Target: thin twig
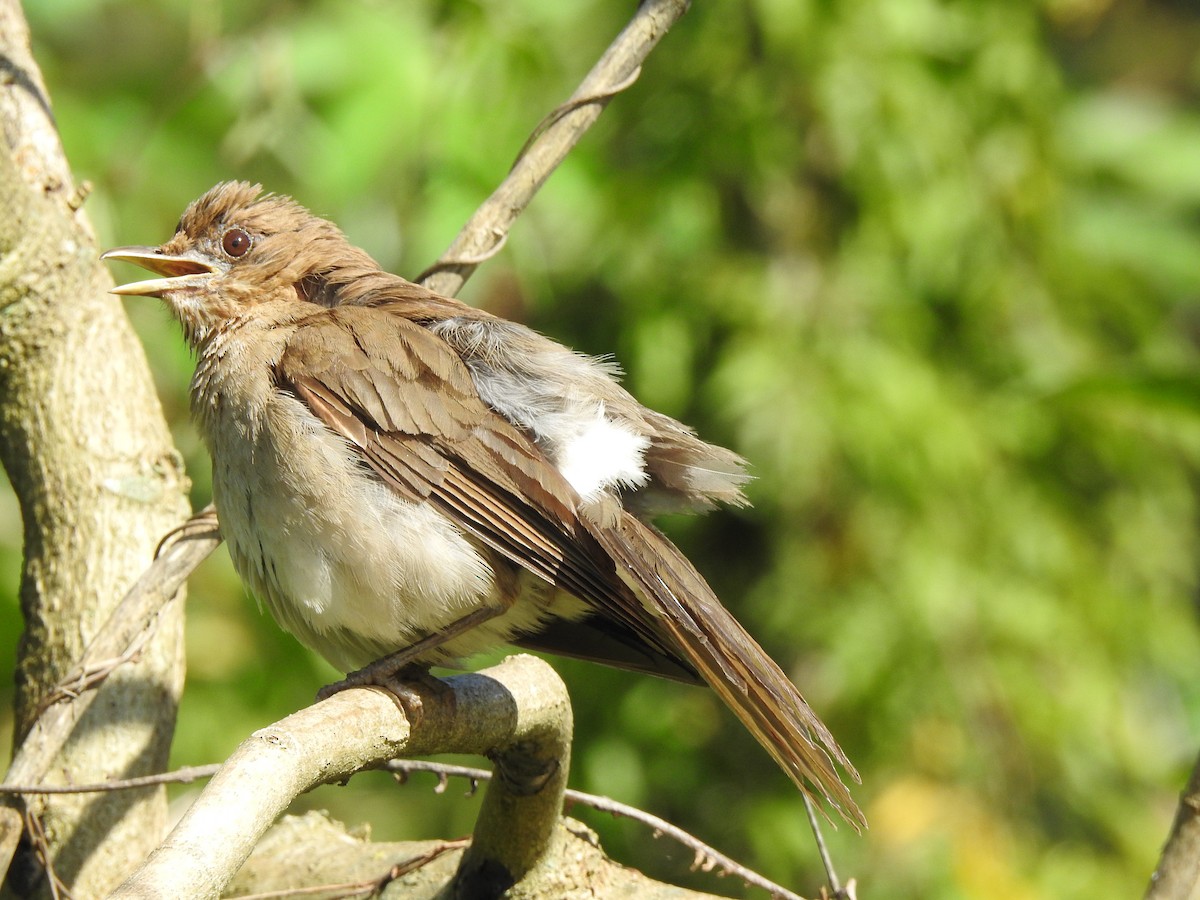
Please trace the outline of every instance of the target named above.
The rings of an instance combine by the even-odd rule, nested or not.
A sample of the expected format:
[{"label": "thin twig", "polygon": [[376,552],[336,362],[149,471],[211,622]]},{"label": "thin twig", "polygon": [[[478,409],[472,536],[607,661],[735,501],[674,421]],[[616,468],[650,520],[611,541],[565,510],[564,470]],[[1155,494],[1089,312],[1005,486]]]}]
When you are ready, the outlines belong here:
[{"label": "thin twig", "polygon": [[81,662],[70,672],[45,696],[40,698],[37,710],[38,715],[57,703],[66,700],[75,700],[88,691],[98,686],[121,665],[138,661],[144,648],[154,633],[153,627],[136,634],[126,650],[119,655],[111,658]]},{"label": "thin twig", "polygon": [[343,882],[273,891],[260,892],[246,895],[235,895],[227,900],[276,900],[280,898],[299,897],[337,892],[336,900],[362,895],[369,897],[377,894],[378,879],[371,879],[349,882]]},{"label": "thin twig", "polygon": [[[165,547],[127,593],[89,644],[77,664],[75,672],[95,672],[100,664],[124,656],[131,647],[137,647],[153,629],[163,608],[176,596],[189,575],[220,542],[214,523],[209,530],[189,534]],[[33,784],[41,780],[62,748],[74,727],[96,696],[93,688],[104,680],[100,678],[88,681],[82,694],[74,690],[80,683],[68,681],[47,696],[52,699],[37,717],[14,755],[3,784]],[[17,799],[0,800],[0,873],[7,872],[16,846],[16,834],[22,827],[22,814],[13,805]],[[100,667],[102,676],[113,670]]]},{"label": "thin twig", "polygon": [[133,789],[166,784],[185,784],[204,778],[212,777],[220,768],[219,764],[185,767],[170,772],[76,785],[56,785],[34,784],[27,785],[7,784],[0,785],[0,793],[19,794],[66,794],[91,793]]},{"label": "thin twig", "polygon": [[568,100],[537,125],[505,180],[478,209],[439,260],[415,279],[431,289],[453,297],[474,271],[477,259],[495,254],[497,246],[547,178],[594,123],[610,99],[633,84],[644,60],[671,26],[686,12],[690,0],[644,0],[630,21]]},{"label": "thin twig", "polygon": [[24,814],[25,827],[35,851],[37,859],[41,863],[52,900],[72,900],[72,895],[64,883],[58,876],[54,868],[49,848],[49,843],[40,817],[31,811],[27,809]]},{"label": "thin twig", "polygon": [[640,76],[642,67],[638,66],[622,81],[590,94],[577,94],[547,114],[535,128],[521,148],[509,171],[515,170],[530,149],[552,126],[565,117],[568,113],[594,103],[598,104],[605,103],[613,97],[632,86]]},{"label": "thin twig", "polygon": [[1145,894],[1145,900],[1182,900],[1200,895],[1200,757],[1198,757],[1185,787],[1180,795],[1172,827]]},{"label": "thin twig", "polygon": [[819,855],[825,870],[829,887],[832,891],[835,898],[841,898],[845,896],[834,866],[819,823],[813,803],[807,793],[801,792],[811,830],[815,839]]},{"label": "thin twig", "polygon": [[449,852],[464,849],[470,842],[469,838],[440,841],[424,853],[392,866],[383,876],[374,879],[263,892],[238,896],[230,900],[277,900],[281,898],[297,897],[336,891],[344,892],[340,896],[345,898],[365,893],[368,897],[380,896],[387,885],[399,878],[419,869]]},{"label": "thin twig", "polygon": [[[804,900],[800,896],[746,867],[675,825],[654,815],[610,798],[579,791],[567,789],[564,796],[566,807],[578,804],[616,816],[628,818],[646,825],[656,833],[666,835],[695,853],[693,867],[706,871],[717,869],[723,874],[739,878],[748,884],[764,889],[780,900]],[[447,777],[462,777],[474,782],[491,780],[492,773],[483,769],[423,760],[390,760],[382,769],[405,777],[414,772],[428,772],[438,775],[441,780]]]},{"label": "thin twig", "polygon": [[215,536],[220,542],[219,523],[215,506],[210,503],[181,524],[168,531],[160,540],[153,556],[157,560],[167,548],[180,540],[195,538],[203,538]]}]

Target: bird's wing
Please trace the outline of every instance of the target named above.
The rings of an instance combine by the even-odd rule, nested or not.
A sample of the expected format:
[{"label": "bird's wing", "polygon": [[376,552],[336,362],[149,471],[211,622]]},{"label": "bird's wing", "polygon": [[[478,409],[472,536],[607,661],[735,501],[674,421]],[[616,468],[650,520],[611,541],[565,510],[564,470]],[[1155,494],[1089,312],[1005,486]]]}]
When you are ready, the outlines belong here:
[{"label": "bird's wing", "polygon": [[854,774],[842,750],[783,673],[724,608],[695,569],[669,541],[625,511],[619,511],[615,523],[601,524],[577,512],[578,496],[531,439],[481,401],[459,356],[440,338],[405,318],[366,308],[340,307],[316,313],[304,322],[275,368],[278,386],[299,398],[327,426],[344,437],[386,484],[411,501],[433,503],[469,533],[504,557],[584,600],[596,610],[600,636],[641,654],[642,663],[631,663],[600,641],[581,653],[574,644],[576,623],[556,623],[526,643],[557,652],[683,678],[696,671],[717,692],[803,791],[819,790],[856,826],[863,817],[833,768],[831,756]]},{"label": "bird's wing", "polygon": [[858,781],[858,774],[832,736],[787,677],[719,601],[711,589],[682,553],[657,530],[624,511],[617,522],[600,527],[583,518],[582,522],[617,563],[619,572],[633,581],[632,587],[660,612],[659,619],[689,661],[800,788],[811,795],[814,785],[858,829],[866,820],[832,765],[834,759]]},{"label": "bird's wing", "polygon": [[406,319],[372,309],[340,308],[319,311],[301,323],[275,368],[277,386],[299,398],[321,422],[347,440],[385,484],[409,501],[433,503],[468,533],[514,563],[590,604],[601,616],[579,623],[561,623],[523,641],[528,645],[691,681],[695,675],[664,636],[657,622],[616,574],[614,562],[579,523],[576,493],[530,439],[482,402],[461,359],[440,338]]}]

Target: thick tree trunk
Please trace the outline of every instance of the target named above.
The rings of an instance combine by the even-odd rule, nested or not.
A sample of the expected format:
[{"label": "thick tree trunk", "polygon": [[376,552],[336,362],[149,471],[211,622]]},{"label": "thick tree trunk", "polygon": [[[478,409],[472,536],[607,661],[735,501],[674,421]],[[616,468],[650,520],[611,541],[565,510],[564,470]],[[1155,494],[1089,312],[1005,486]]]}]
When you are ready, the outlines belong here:
[{"label": "thick tree trunk", "polygon": [[[0,0],[0,114],[6,143],[0,152],[0,361],[0,457],[20,501],[24,525],[24,565],[20,594],[26,625],[19,647],[15,747],[21,746],[43,697],[66,675],[99,625],[150,561],[160,537],[186,515],[186,480],[166,427],[142,351],[98,261],[94,237],[78,205],[18,2]],[[77,724],[71,739],[47,773],[20,773],[52,782],[70,778],[89,782],[164,769],[183,677],[181,604],[175,604],[133,666],[120,667]],[[165,797],[160,789],[126,793],[29,798],[29,809],[43,824],[55,872],[78,897],[103,896],[160,840],[165,822]],[[45,894],[37,859],[25,848],[5,883],[6,892]]]}]

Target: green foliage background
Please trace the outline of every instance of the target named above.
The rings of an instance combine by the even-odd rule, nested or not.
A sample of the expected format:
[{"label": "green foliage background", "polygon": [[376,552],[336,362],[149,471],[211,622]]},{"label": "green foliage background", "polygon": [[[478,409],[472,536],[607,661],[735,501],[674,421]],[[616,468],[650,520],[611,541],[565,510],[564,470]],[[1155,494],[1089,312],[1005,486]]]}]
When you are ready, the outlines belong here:
[{"label": "green foliage background", "polygon": [[[548,185],[464,297],[593,353],[615,353],[637,395],[752,460],[754,509],[665,523],[742,619],[793,676],[861,769],[869,833],[833,835],[834,858],[866,897],[1080,898],[1135,895],[1145,884],[1200,737],[1200,631],[1196,630],[1197,466],[1200,461],[1200,10],[1169,0],[755,0],[697,4]],[[59,0],[26,8],[73,169],[97,187],[87,205],[104,245],[165,241],[185,203],[220,179],[253,178],[333,219],[390,269],[413,276],[433,260],[496,183],[541,115],[563,100],[632,11],[631,3],[543,0],[408,3],[258,0],[214,3]],[[654,810],[804,892],[821,882],[797,793],[710,694],[581,664],[561,664],[577,705],[578,736],[572,784]],[[245,598],[222,553],[194,579],[189,604],[189,677],[174,757],[178,765],[220,760],[250,731],[304,704],[333,672],[295,645]],[[364,776],[302,800],[385,837],[452,835],[469,831],[478,800]],[[206,461],[186,416],[187,353],[163,310],[130,303],[201,503],[208,499]],[[687,873],[689,855],[629,824],[589,815],[613,856],[661,877],[728,891],[738,886]],[[21,530],[11,497],[0,508],[0,668],[9,669],[19,624],[15,601]]]}]

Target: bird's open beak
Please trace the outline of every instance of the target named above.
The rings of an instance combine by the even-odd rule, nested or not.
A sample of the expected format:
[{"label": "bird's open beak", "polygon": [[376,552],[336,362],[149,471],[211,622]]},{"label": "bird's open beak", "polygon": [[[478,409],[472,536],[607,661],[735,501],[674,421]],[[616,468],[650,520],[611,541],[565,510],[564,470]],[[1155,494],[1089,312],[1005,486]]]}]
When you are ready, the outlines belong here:
[{"label": "bird's open beak", "polygon": [[162,297],[164,291],[172,291],[202,286],[214,272],[214,267],[202,259],[188,255],[171,255],[162,253],[157,247],[129,246],[111,249],[100,256],[102,260],[116,260],[133,263],[164,277],[130,283],[114,287],[111,292],[118,295]]}]

